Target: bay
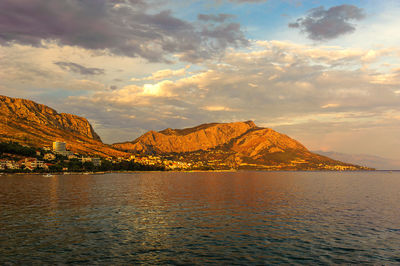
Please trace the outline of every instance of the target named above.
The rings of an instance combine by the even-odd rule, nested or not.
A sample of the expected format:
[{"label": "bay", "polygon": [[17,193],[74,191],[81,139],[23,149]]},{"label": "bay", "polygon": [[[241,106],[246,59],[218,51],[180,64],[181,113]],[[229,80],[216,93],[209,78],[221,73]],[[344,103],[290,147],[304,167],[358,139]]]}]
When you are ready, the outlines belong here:
[{"label": "bay", "polygon": [[304,264],[400,264],[400,172],[379,171],[363,172],[274,172],[241,171],[237,172],[159,172],[93,175],[56,175],[50,178],[37,175],[14,175],[0,176],[0,264],[161,264],[271,264],[275,263]]}]

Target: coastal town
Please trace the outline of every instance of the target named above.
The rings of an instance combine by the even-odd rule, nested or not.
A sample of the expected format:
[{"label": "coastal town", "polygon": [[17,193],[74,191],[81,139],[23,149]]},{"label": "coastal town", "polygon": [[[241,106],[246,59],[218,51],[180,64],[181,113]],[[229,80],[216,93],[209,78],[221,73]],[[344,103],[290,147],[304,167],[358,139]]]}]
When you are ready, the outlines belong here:
[{"label": "coastal town", "polygon": [[[1,148],[0,161],[0,172],[11,172],[9,173],[23,172],[27,173],[34,172],[61,172],[65,173],[74,172],[124,171],[129,171],[142,170],[149,171],[160,170],[158,171],[173,170],[179,171],[186,170],[218,170],[247,169],[260,169],[260,165],[241,162],[239,158],[233,158],[226,160],[220,156],[225,154],[220,151],[207,151],[208,158],[204,160],[196,160],[197,156],[190,156],[190,154],[171,154],[162,156],[143,154],[130,154],[125,157],[101,157],[91,156],[84,154],[75,153],[67,149],[67,143],[60,141],[54,141],[51,147],[35,148],[15,143],[0,143]],[[294,161],[288,164],[265,166],[261,170],[289,170],[293,169],[316,170],[301,166],[306,161]],[[331,165],[326,165],[318,164],[319,169],[335,171],[357,170],[355,166]]]},{"label": "coastal town", "polygon": [[15,143],[1,143],[0,172],[50,172],[89,171],[128,170],[185,170],[193,168],[194,164],[178,161],[170,160],[159,156],[145,155],[131,155],[128,157],[105,157],[103,158],[80,154],[67,150],[67,143],[59,141],[52,142],[52,147],[35,148]]}]

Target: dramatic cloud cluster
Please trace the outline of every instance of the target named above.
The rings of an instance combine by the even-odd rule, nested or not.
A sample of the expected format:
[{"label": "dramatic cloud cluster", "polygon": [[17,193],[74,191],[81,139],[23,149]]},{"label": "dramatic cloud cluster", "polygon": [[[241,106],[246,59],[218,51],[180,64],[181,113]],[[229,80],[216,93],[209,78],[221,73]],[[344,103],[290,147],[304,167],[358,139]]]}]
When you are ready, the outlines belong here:
[{"label": "dramatic cloud cluster", "polygon": [[[59,1],[37,0],[5,0],[0,2],[0,44],[11,44],[16,43],[42,46],[44,41],[55,41],[61,45],[77,46],[92,50],[105,50],[114,54],[132,57],[139,56],[151,61],[165,61],[172,60],[171,56],[178,54],[182,60],[197,61],[213,57],[220,54],[228,47],[235,47],[246,45],[247,41],[238,23],[224,23],[227,15],[200,17],[204,23],[191,23],[175,17],[170,10],[161,10],[154,12],[155,7],[151,6],[152,2],[140,0],[94,0],[83,1],[77,0]],[[218,25],[207,24],[207,20],[218,21]]]},{"label": "dramatic cloud cluster", "polygon": [[363,10],[353,5],[341,5],[332,7],[326,10],[322,6],[317,8],[311,9],[306,16],[298,19],[294,23],[290,23],[288,27],[295,28],[299,28],[303,33],[307,34],[308,38],[319,41],[333,39],[345,34],[351,33],[355,31],[355,26],[349,21],[360,20],[365,17]]}]

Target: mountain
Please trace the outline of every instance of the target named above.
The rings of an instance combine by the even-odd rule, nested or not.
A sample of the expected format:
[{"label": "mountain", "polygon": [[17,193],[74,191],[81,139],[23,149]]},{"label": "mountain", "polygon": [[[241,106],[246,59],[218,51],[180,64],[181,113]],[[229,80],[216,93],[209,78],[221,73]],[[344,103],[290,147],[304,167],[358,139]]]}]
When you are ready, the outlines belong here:
[{"label": "mountain", "polygon": [[12,141],[35,147],[51,147],[53,141],[65,141],[69,150],[83,154],[102,156],[124,157],[132,153],[159,155],[166,159],[185,162],[199,169],[267,169],[271,170],[316,169],[349,170],[366,169],[355,165],[340,162],[318,154],[311,152],[299,142],[285,135],[268,128],[262,128],[255,125],[252,121],[229,123],[212,123],[184,129],[173,129],[169,128],[158,132],[150,131],[131,142],[118,143],[111,146],[103,143],[100,138],[86,118],[70,114],[60,113],[49,107],[29,100],[0,96],[0,141]]},{"label": "mountain", "polygon": [[72,151],[86,154],[104,156],[124,156],[126,153],[116,150],[108,145],[102,143],[100,138],[86,118],[70,114],[60,113],[49,107],[29,100],[0,96],[0,141],[13,141],[31,146],[38,147],[51,146],[53,141],[63,141],[67,143],[67,148]]},{"label": "mountain", "polygon": [[372,155],[362,154],[349,154],[330,151],[313,151],[316,153],[322,155],[327,156],[336,160],[345,161],[353,164],[362,165],[367,165],[371,167],[375,168],[379,170],[400,170],[400,160],[395,160]]},{"label": "mountain", "polygon": [[257,127],[251,120],[246,122],[224,123],[213,123],[200,125],[192,128],[180,129],[166,129],[158,132],[150,131],[131,142],[113,144],[114,148],[128,152],[161,155],[171,159],[183,161],[193,164],[200,163],[199,167],[218,169],[234,168],[239,169],[270,169],[275,170],[288,169],[321,169],[350,170],[362,169],[362,167],[340,162],[311,152],[299,142],[285,135],[268,128]]},{"label": "mountain", "polygon": [[233,138],[239,137],[252,128],[256,127],[252,121],[247,121],[249,122],[237,123],[218,124],[216,123],[204,124],[196,127],[184,129],[171,129],[169,128],[159,132],[149,131],[134,141],[132,142],[113,144],[113,147],[123,150],[128,150],[137,153],[162,153],[160,154],[175,152],[180,153],[201,150],[205,150],[219,146],[228,142]]}]

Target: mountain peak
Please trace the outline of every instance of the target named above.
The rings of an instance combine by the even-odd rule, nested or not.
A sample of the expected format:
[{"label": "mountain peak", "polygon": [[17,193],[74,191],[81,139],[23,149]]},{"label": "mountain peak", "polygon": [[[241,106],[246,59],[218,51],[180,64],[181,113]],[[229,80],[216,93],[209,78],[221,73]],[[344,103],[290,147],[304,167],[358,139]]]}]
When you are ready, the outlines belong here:
[{"label": "mountain peak", "polygon": [[119,143],[112,145],[116,148],[124,150],[128,150],[133,152],[148,153],[152,153],[189,152],[199,150],[207,150],[227,143],[233,139],[240,136],[250,130],[256,128],[256,125],[251,121],[244,122],[220,123],[209,123],[189,128],[179,129],[174,129],[168,128],[158,132],[150,131],[132,142]]},{"label": "mountain peak", "polygon": [[268,128],[257,127],[253,121],[246,121],[244,122],[220,123],[209,123],[189,128],[179,129],[174,129],[168,128],[159,132],[151,131],[146,133],[132,142],[114,144],[113,147],[124,151],[139,153],[147,153],[170,156],[185,160],[189,163],[196,164],[200,162],[210,165],[213,169],[236,168],[279,169],[357,169],[356,167],[336,161],[331,159],[311,152],[299,142],[285,135]]},{"label": "mountain peak", "polygon": [[249,126],[253,128],[257,127],[255,123],[253,122],[255,121],[249,120],[244,122],[242,122],[248,124]]},{"label": "mountain peak", "polygon": [[183,136],[191,134],[195,132],[201,131],[204,130],[208,130],[211,128],[229,128],[236,129],[240,130],[240,128],[245,128],[249,129],[251,128],[255,128],[256,126],[253,121],[244,121],[246,122],[242,122],[220,123],[208,123],[199,125],[194,127],[181,129],[174,129],[168,128],[158,132],[164,135],[172,135]]}]

